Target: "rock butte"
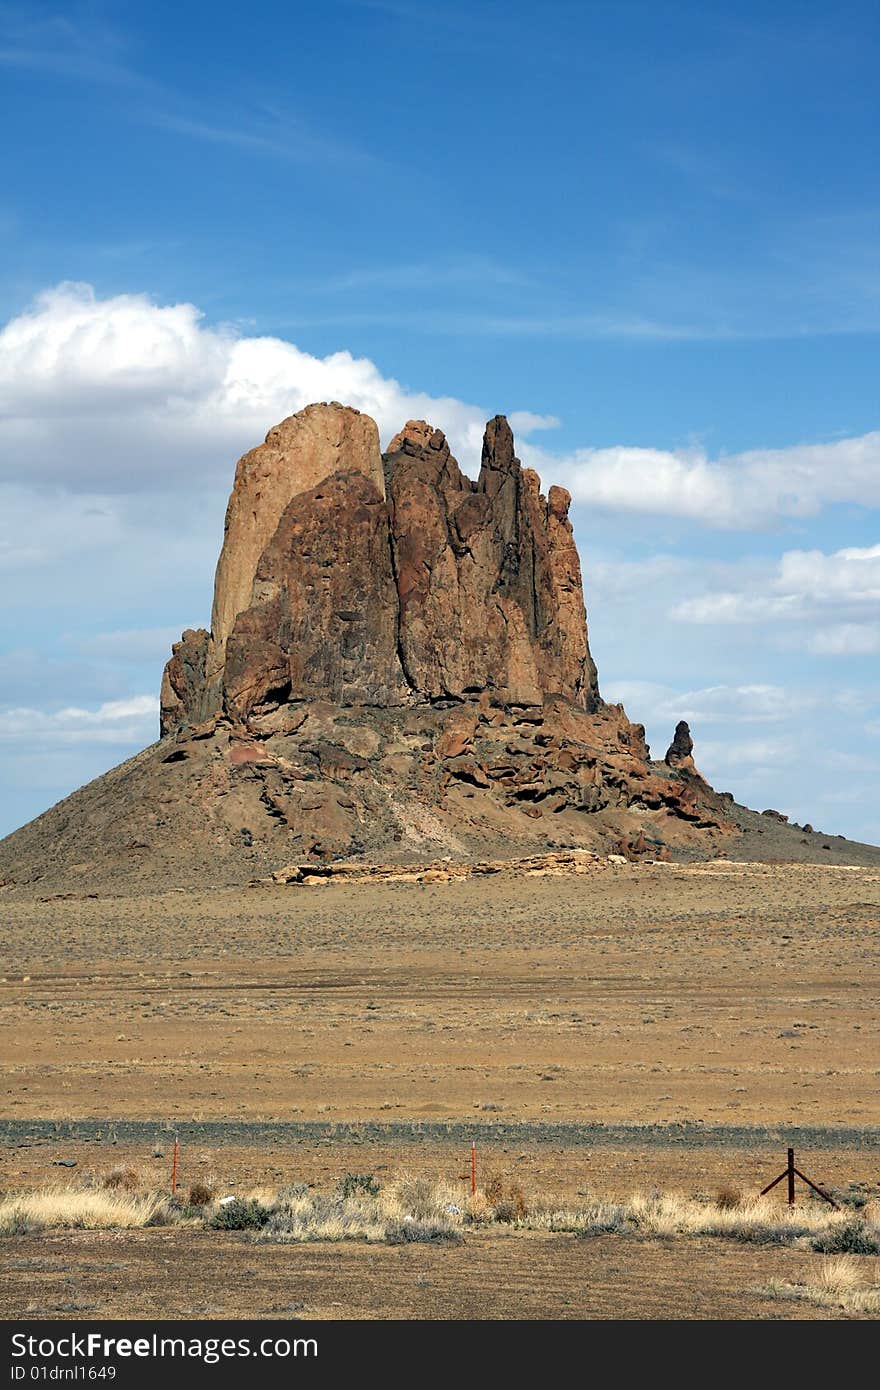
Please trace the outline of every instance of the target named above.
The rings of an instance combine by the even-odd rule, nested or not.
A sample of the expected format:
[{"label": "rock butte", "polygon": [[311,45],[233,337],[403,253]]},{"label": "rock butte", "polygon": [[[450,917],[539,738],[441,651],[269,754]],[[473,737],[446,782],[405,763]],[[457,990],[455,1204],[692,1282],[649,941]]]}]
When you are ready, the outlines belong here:
[{"label": "rock butte", "polygon": [[313,405],[278,426],[238,463],[216,578],[211,632],[187,630],[167,666],[162,688],[162,732],[166,734],[221,714],[246,726],[252,715],[285,702],[320,699],[347,705],[392,707],[444,700],[472,701],[485,696],[493,706],[541,706],[547,696],[560,696],[583,710],[595,711],[600,704],[595,667],[590,657],[578,557],[568,517],[570,496],[555,486],[544,499],[537,474],[519,465],[509,424],[498,416],[487,425],[477,482],[463,475],[442,432],[412,420],[392,439],[383,460],[375,422],[349,407]]},{"label": "rock butte", "polygon": [[[542,495],[538,475],[520,465],[508,420],[498,415],[486,425],[477,481],[464,476],[443,433],[422,420],[408,421],[381,455],[376,423],[354,409],[333,403],[312,405],[274,428],[237,466],[216,578],[211,631],[189,629],[175,646],[162,681],[161,733],[177,741],[171,758],[189,757],[201,737],[230,739],[226,763],[260,782],[262,799],[306,861],[356,856],[366,848],[361,825],[379,822],[370,800],[378,790],[400,806],[387,827],[386,852],[417,845],[465,854],[473,848],[470,826],[506,837],[505,820],[515,820],[514,836],[548,817],[564,835],[566,822],[619,805],[710,832],[726,825],[693,763],[687,726],[681,724],[660,776],[652,770],[642,728],[602,701],[589,648],[580,566],[568,514],[571,496],[559,486]],[[666,852],[666,837],[620,822],[608,845],[628,855]]]},{"label": "rock butte", "polygon": [[616,860],[733,857],[877,862],[877,851],[841,842],[748,810],[711,788],[695,769],[690,729],[681,721],[663,762],[651,760],[642,726],[602,700],[589,647],[579,561],[568,516],[570,494],[555,486],[543,497],[537,475],[521,466],[504,416],[487,422],[477,481],[463,475],[443,433],[424,421],[409,421],[381,454],[376,424],[357,410],[335,403],[312,405],[276,426],[237,466],[216,577],[211,630],[187,630],[175,645],[161,684],[161,741],[81,789],[0,844],[0,891],[109,890],[324,880],[331,866],[426,865],[491,863],[515,860],[581,867],[583,851]]}]

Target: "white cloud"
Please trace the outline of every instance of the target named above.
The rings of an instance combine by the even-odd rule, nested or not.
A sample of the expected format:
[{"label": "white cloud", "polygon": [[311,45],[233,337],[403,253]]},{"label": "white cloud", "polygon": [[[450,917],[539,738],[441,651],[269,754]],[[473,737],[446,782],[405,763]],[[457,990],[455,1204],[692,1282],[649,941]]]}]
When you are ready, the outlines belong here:
[{"label": "white cloud", "polygon": [[159,701],[155,695],[139,695],[130,698],[104,702],[95,710],[69,707],[50,713],[36,709],[24,707],[0,710],[0,740],[18,742],[24,737],[30,744],[38,746],[48,743],[105,743],[114,744],[149,743],[158,736]]},{"label": "white cloud", "polygon": [[741,774],[745,768],[750,775],[771,770],[774,778],[778,779],[780,766],[786,765],[799,754],[798,741],[788,734],[776,738],[766,737],[747,739],[736,739],[724,742],[709,740],[700,744],[701,766],[726,774]]},{"label": "white cloud", "polygon": [[672,616],[680,621],[697,624],[755,624],[785,622],[809,624],[802,643],[814,654],[831,656],[872,654],[880,648],[880,545],[864,548],[846,548],[830,554],[817,550],[785,552],[771,574],[751,573],[751,588],[705,594],[682,601],[673,607]]},{"label": "white cloud", "polygon": [[541,415],[527,411],[515,411],[510,413],[508,417],[510,425],[515,435],[519,438],[530,434],[536,431],[550,430],[559,428],[561,423],[557,417],[550,415]]},{"label": "white cloud", "polygon": [[777,587],[784,592],[825,603],[835,601],[880,604],[880,544],[867,548],[847,548],[828,555],[819,550],[786,552],[781,559]]},{"label": "white cloud", "polygon": [[374,416],[384,442],[409,418],[427,417],[447,431],[459,449],[464,465],[478,463],[485,410],[453,399],[406,391],[396,380],[384,377],[372,362],[341,351],[319,359],[278,338],[240,336],[228,326],[208,327],[194,305],[157,306],[144,295],[122,295],[102,300],[86,285],[64,284],[41,295],[27,312],[11,320],[0,332],[0,478],[19,484],[54,483],[75,491],[120,493],[198,484],[205,477],[227,485],[234,457],[261,440],[272,425],[313,401],[338,399]]},{"label": "white cloud", "polygon": [[718,723],[726,725],[785,721],[798,708],[811,703],[811,699],[774,684],[717,685],[684,691],[678,691],[657,683],[641,681],[624,681],[609,683],[603,690],[607,699],[625,704],[632,717],[671,725],[682,719],[700,725]]},{"label": "white cloud", "polygon": [[721,592],[706,594],[682,601],[673,608],[672,615],[676,620],[697,624],[753,624],[757,622],[788,618],[798,619],[806,615],[800,596],[775,596],[762,593],[756,594],[741,592]]},{"label": "white cloud", "polygon": [[830,625],[820,629],[809,637],[807,643],[808,649],[815,654],[825,656],[859,656],[880,653],[880,623],[871,624],[843,623]]},{"label": "white cloud", "polygon": [[[374,416],[384,442],[409,418],[425,417],[446,431],[464,467],[472,473],[478,464],[486,411],[480,405],[409,390],[368,360],[343,351],[319,358],[280,338],[247,336],[228,325],[208,326],[194,304],[156,305],[144,294],[98,298],[90,286],[65,283],[47,291],[0,331],[0,479],[19,485],[52,483],[73,491],[110,494],[228,482],[231,462],[281,419],[315,400],[339,399]],[[858,438],[710,459],[699,449],[676,451],[633,447],[583,448],[558,456],[523,441],[520,456],[549,482],[565,482],[578,502],[613,511],[675,517],[714,527],[755,527],[781,518],[811,516],[833,502],[880,506],[880,431]],[[510,416],[520,435],[556,427],[556,418],[521,409]]]},{"label": "white cloud", "polygon": [[829,505],[847,503],[871,507],[880,506],[880,430],[862,436],[826,444],[798,445],[783,449],[752,451],[711,460],[699,448],[678,451],[620,446],[580,449],[556,459],[534,446],[523,446],[523,460],[567,486],[577,502],[611,510],[674,517],[724,529],[762,528],[785,518],[803,518],[816,515]]}]

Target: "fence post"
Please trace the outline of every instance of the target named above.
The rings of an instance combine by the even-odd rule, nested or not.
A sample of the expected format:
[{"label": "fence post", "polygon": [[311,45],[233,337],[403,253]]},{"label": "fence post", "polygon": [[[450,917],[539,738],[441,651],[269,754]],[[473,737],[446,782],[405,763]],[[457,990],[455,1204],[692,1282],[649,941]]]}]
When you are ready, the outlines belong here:
[{"label": "fence post", "polygon": [[763,1197],[785,1179],[788,1178],[788,1204],[791,1209],[795,1203],[795,1180],[798,1176],[807,1186],[824,1200],[837,1210],[841,1209],[831,1196],[809,1178],[799,1169],[794,1166],[794,1150],[790,1147],[787,1152],[787,1167],[765,1187],[761,1191],[759,1195]]},{"label": "fence post", "polygon": [[475,1140],[472,1141],[471,1164],[471,1188],[472,1196],[476,1197],[477,1186],[476,1149]]},{"label": "fence post", "polygon": [[178,1137],[175,1136],[173,1148],[173,1159],[172,1172],[171,1193],[173,1197],[176,1193],[178,1165],[179,1145]]}]

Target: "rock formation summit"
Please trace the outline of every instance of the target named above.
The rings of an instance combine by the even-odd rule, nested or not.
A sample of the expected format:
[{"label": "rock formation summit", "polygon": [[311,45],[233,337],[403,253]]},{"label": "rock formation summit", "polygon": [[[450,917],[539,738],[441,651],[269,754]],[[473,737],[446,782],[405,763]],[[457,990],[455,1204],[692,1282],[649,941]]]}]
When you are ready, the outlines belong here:
[{"label": "rock formation summit", "polygon": [[237,466],[217,571],[210,629],[188,629],[174,646],[161,683],[161,739],[0,843],[0,887],[29,891],[231,884],[347,863],[366,865],[488,860],[581,850],[628,859],[718,856],[816,858],[818,836],[755,814],[713,790],[696,770],[689,727],[681,721],[663,762],[652,762],[642,726],[602,700],[588,642],[580,565],[568,516],[570,496],[519,464],[509,423],[499,415],[487,423],[478,479],[463,474],[443,433],[422,420],[407,422],[382,455],[376,424],[357,410],[336,403],[312,405],[279,424]]},{"label": "rock formation summit", "polygon": [[540,706],[548,696],[558,696],[592,712],[600,705],[595,668],[589,655],[579,562],[568,517],[569,493],[555,486],[544,499],[537,474],[520,466],[507,420],[498,416],[487,425],[478,481],[464,477],[443,434],[422,421],[409,421],[382,457],[375,422],[352,409],[334,405],[313,405],[280,425],[238,464],[217,571],[211,631],[186,631],[166,669],[162,690],[163,735],[220,715],[243,727],[283,704],[324,699],[343,706],[405,707],[427,702],[487,700],[496,707]]}]

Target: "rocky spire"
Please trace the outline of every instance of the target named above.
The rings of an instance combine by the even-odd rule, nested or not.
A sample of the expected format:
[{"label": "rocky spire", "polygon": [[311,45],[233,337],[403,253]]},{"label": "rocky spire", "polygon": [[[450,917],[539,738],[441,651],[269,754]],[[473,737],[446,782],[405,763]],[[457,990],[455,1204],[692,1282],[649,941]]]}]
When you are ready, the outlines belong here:
[{"label": "rocky spire", "polygon": [[303,700],[389,706],[428,701],[487,699],[498,705],[539,705],[551,694],[590,711],[601,704],[588,644],[579,562],[568,517],[569,494],[554,486],[545,500],[536,474],[521,467],[507,419],[499,415],[487,424],[477,482],[463,475],[443,433],[423,421],[408,421],[381,458],[375,422],[354,410],[334,404],[311,406],[278,426],[238,464],[217,571],[211,633],[189,630],[175,647],[162,683],[162,732],[224,713],[239,725],[268,707]]},{"label": "rocky spire", "polygon": [[696,771],[692,755],[694,745],[688,723],[683,720],[677,724],[673,739],[666,752],[664,760],[669,767],[690,772]]}]

